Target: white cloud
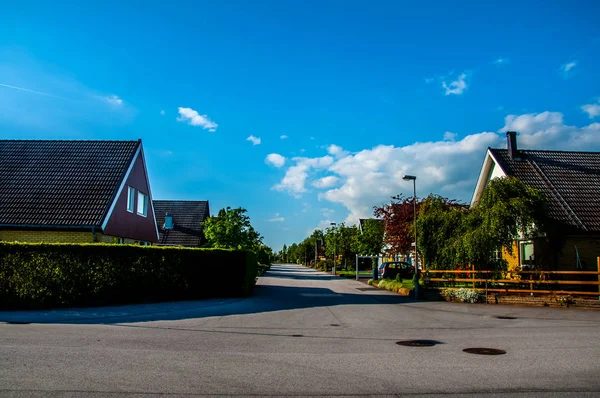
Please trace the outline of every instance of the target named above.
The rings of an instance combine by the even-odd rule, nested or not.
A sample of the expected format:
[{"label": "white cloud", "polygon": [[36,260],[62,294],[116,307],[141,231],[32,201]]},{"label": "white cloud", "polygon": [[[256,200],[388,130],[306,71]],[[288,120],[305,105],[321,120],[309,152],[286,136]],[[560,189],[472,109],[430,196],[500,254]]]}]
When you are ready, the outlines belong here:
[{"label": "white cloud", "polygon": [[570,71],[579,64],[578,63],[577,61],[571,61],[571,62],[561,65],[560,69],[563,73],[563,76],[565,79],[569,77],[572,72]]},{"label": "white cloud", "polygon": [[285,220],[285,218],[280,216],[280,214],[279,213],[275,213],[275,217],[267,220],[267,222],[284,222]]},{"label": "white cloud", "polygon": [[281,134],[280,139],[284,140],[282,139],[286,139],[289,137],[286,135],[282,135]]},{"label": "white cloud", "polygon": [[600,101],[599,99],[598,103],[588,104],[582,106],[581,109],[588,114],[589,118],[591,119],[596,117],[600,115]]},{"label": "white cloud", "polygon": [[346,151],[343,150],[343,148],[337,145],[333,144],[331,144],[328,148],[327,146],[327,150],[330,155],[337,156],[344,156],[347,154]]},{"label": "white cloud", "polygon": [[446,131],[444,134],[444,138],[442,138],[446,141],[454,141],[457,135],[456,133],[453,133],[449,131]]},{"label": "white cloud", "polygon": [[570,62],[561,66],[561,69],[565,71],[566,72],[568,72],[577,65],[577,62],[575,61],[571,61],[573,62]]},{"label": "white cloud", "polygon": [[253,146],[259,145],[261,143],[261,139],[252,135],[251,135],[245,140],[252,142]]},{"label": "white cloud", "polygon": [[283,167],[286,161],[286,158],[279,154],[275,153],[270,153],[272,154],[267,155],[265,159],[265,162],[274,166],[278,168]]},{"label": "white cloud", "polygon": [[332,218],[334,213],[335,213],[335,210],[327,208],[322,208],[321,210],[323,218]]},{"label": "white cloud", "polygon": [[163,110],[161,110],[160,113],[161,115],[165,115],[165,111]]},{"label": "white cloud", "polygon": [[116,95],[112,95],[110,96],[104,97],[104,100],[108,102],[108,103],[112,105],[119,106],[123,104],[123,100]]},{"label": "white cloud", "polygon": [[177,119],[177,121],[183,122],[188,124],[192,126],[199,126],[206,130],[210,132],[215,132],[218,126],[218,125],[209,119],[207,115],[201,115],[195,110],[190,108],[178,107],[178,112],[180,116]]},{"label": "white cloud", "polygon": [[[275,188],[297,197],[308,191],[305,185],[313,173],[316,177],[314,184],[319,185],[324,178],[331,177],[337,178],[337,185],[317,194],[319,199],[343,205],[349,212],[346,221],[354,223],[358,217],[371,217],[373,206],[388,202],[391,196],[403,193],[407,196],[412,195],[412,184],[402,180],[403,174],[413,174],[417,176],[416,184],[418,196],[423,197],[433,192],[448,197],[466,201],[470,200],[488,147],[506,148],[506,135],[495,132],[482,132],[459,139],[416,143],[401,147],[390,145],[380,145],[354,153],[334,158],[330,156],[319,158],[294,158],[295,163],[288,168],[284,177]],[[519,132],[518,148],[530,149],[600,150],[600,122],[581,127],[566,125],[561,112],[543,112],[538,114],[508,115],[500,132],[511,130]],[[326,221],[333,217],[325,216]]]},{"label": "white cloud", "polygon": [[306,231],[306,235],[311,235],[315,230],[319,229],[324,231],[333,226],[330,225],[335,222],[336,221],[334,221],[330,219],[324,219],[326,220],[321,220],[316,227],[309,229]]},{"label": "white cloud", "polygon": [[453,81],[448,84],[444,81],[441,86],[445,89],[445,94],[446,96],[454,94],[454,95],[458,95],[462,94],[467,87],[466,79],[466,75],[467,74],[463,73],[458,76],[457,80]]},{"label": "white cloud", "polygon": [[505,58],[499,58],[495,60],[494,59],[493,64],[494,64],[498,66],[505,65],[509,63],[509,60]]},{"label": "white cloud", "polygon": [[337,184],[339,180],[339,178],[334,176],[328,176],[321,178],[316,181],[312,183],[312,185],[318,188],[328,188],[333,186]]},{"label": "white cloud", "polygon": [[285,175],[279,184],[275,185],[273,188],[279,191],[283,191],[287,192],[293,196],[299,198],[302,193],[306,192],[305,184],[309,172],[313,169],[318,170],[323,169],[331,165],[335,160],[330,156],[323,156],[325,157],[313,158],[298,157],[291,159],[297,163],[288,169]]}]

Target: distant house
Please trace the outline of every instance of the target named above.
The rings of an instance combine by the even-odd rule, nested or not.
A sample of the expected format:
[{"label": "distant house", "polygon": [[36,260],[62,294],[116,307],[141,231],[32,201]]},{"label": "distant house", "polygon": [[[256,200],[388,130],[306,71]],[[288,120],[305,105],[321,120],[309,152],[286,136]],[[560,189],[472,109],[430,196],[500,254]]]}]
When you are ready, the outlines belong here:
[{"label": "distant house", "polygon": [[154,200],[153,202],[160,235],[159,240],[159,245],[172,245],[196,247],[201,246],[205,241],[202,229],[202,222],[210,216],[208,201],[189,201],[167,200]]},{"label": "distant house", "polygon": [[152,197],[141,140],[135,141],[78,141],[0,140],[0,241],[42,242],[97,242],[150,244],[158,242],[158,232],[152,205]]},{"label": "distant house", "polygon": [[542,237],[524,237],[515,243],[514,255],[505,258],[509,264],[509,269],[519,266],[525,268],[549,268],[571,270],[583,269],[597,270],[597,258],[600,254],[600,152],[578,152],[543,150],[518,150],[515,132],[507,132],[507,149],[498,149],[488,148],[472,201],[472,205],[477,205],[486,186],[491,179],[498,177],[512,176],[517,178],[527,185],[541,190],[546,196],[548,207],[548,215],[553,225],[552,232]]}]

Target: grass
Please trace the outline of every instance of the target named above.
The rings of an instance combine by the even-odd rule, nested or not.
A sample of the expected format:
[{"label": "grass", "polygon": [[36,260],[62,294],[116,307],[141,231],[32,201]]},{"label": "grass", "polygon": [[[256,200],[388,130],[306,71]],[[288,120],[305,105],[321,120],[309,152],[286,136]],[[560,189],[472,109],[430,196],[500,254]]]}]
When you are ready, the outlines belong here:
[{"label": "grass", "polygon": [[[355,278],[357,273],[353,270],[347,270],[349,271],[341,270],[336,270],[336,276],[339,276],[347,278]],[[365,276],[369,275],[373,275],[371,271],[359,271],[359,275]]]},{"label": "grass", "polygon": [[376,287],[390,291],[397,292],[401,289],[406,289],[410,290],[414,289],[414,285],[412,280],[408,279],[402,281],[398,281],[393,279],[381,279],[377,281],[369,280],[368,283],[370,285],[376,286]]}]

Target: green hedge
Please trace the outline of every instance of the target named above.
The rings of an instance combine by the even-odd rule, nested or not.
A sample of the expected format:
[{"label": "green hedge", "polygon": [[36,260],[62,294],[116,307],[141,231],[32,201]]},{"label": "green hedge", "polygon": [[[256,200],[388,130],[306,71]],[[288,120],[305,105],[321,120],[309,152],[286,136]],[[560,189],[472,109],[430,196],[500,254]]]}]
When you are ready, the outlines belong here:
[{"label": "green hedge", "polygon": [[[145,247],[129,245],[97,244],[70,244],[12,243],[0,242],[0,309],[45,308],[75,306],[91,306],[194,299],[214,297],[238,297],[250,295],[254,284],[257,271],[256,256],[250,251],[218,249],[201,249],[170,247]],[[216,283],[224,280],[228,283]]]}]

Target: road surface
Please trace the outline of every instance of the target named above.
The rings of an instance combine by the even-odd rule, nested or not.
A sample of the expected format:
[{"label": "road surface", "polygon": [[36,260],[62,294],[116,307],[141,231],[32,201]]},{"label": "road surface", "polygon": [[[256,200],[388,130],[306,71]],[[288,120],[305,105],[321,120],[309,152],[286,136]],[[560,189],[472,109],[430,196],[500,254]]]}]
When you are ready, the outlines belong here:
[{"label": "road surface", "polygon": [[[253,298],[42,312],[0,312],[0,329],[0,396],[28,397],[37,396],[97,397],[149,396],[322,396],[501,397],[525,397],[600,396],[600,312],[586,310],[537,308],[476,304],[472,305],[435,302],[415,302],[394,294],[369,288],[363,283],[331,276],[295,265],[275,265],[259,282]],[[507,354],[495,356],[472,355],[461,350],[478,347],[502,349]],[[431,347],[404,347],[395,342],[409,339],[429,339],[440,343]],[[517,319],[497,319],[499,315]]]}]

